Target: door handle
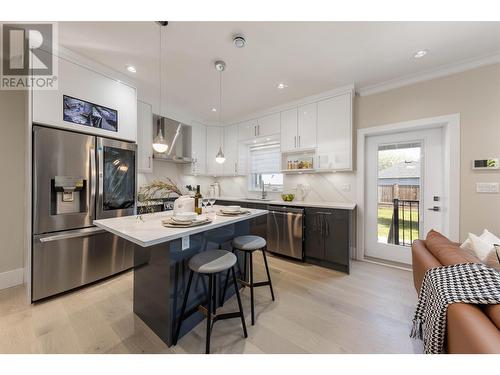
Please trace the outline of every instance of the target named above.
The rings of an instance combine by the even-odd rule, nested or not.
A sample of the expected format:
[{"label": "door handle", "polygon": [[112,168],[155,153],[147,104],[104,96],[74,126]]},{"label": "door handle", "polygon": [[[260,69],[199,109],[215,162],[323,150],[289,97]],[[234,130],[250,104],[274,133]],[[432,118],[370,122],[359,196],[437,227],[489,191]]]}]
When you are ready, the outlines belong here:
[{"label": "door handle", "polygon": [[55,241],[75,238],[84,237],[101,233],[107,232],[103,229],[98,227],[93,227],[88,229],[80,230],[75,230],[77,231],[67,233],[49,236],[40,238],[39,241],[42,243],[51,242]]},{"label": "door handle", "polygon": [[441,208],[439,206],[435,206],[427,209],[430,211],[434,211],[437,212],[441,211]]}]

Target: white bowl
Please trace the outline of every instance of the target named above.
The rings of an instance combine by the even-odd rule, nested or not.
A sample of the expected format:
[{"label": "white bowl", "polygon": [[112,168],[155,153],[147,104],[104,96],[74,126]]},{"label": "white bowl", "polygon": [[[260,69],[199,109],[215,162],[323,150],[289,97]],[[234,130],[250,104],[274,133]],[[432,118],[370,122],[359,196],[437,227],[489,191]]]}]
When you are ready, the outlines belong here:
[{"label": "white bowl", "polygon": [[237,213],[241,211],[241,206],[232,205],[230,206],[224,206],[221,210],[224,212],[232,212]]},{"label": "white bowl", "polygon": [[193,221],[197,219],[197,214],[193,212],[179,212],[181,213],[177,213],[173,216],[175,220],[180,221]]}]

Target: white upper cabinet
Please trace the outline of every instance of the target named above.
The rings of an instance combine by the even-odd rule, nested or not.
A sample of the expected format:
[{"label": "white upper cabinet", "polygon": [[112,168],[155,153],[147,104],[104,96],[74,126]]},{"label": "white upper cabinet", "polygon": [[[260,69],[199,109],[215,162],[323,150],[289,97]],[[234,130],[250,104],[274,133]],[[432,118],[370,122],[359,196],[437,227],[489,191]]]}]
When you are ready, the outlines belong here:
[{"label": "white upper cabinet", "polygon": [[316,147],[317,106],[316,102],[288,110],[281,113],[281,148],[282,152],[286,152],[303,149],[311,149]]},{"label": "white upper cabinet", "polygon": [[253,138],[257,136],[257,120],[251,120],[240,123],[238,126],[238,140],[242,141],[247,140]]},{"label": "white upper cabinet", "polygon": [[297,144],[298,115],[297,107],[292,109],[288,110],[281,113],[281,151],[284,152],[296,150]]},{"label": "white upper cabinet", "polygon": [[226,176],[233,176],[239,174],[239,158],[238,135],[238,125],[233,125],[224,127],[224,136],[223,151],[226,159],[223,165],[223,174]]},{"label": "white upper cabinet", "polygon": [[316,140],[317,132],[317,103],[310,103],[312,104],[303,105],[298,107],[298,115],[297,138],[297,148],[302,149],[315,148],[317,144],[317,138]]},{"label": "white upper cabinet", "polygon": [[257,119],[257,132],[256,137],[262,137],[279,134],[281,125],[280,122],[280,114],[279,112]]},{"label": "white upper cabinet", "polygon": [[195,175],[202,175],[206,174],[207,166],[207,127],[201,124],[192,124],[192,163],[185,166],[184,170],[186,174]]},{"label": "white upper cabinet", "polygon": [[[55,57],[58,61],[58,90],[33,90],[32,95],[33,122],[50,126],[101,136],[121,139],[136,142],[137,138],[137,97],[135,88],[97,72],[76,64],[64,58]],[[107,130],[83,124],[78,124],[64,120],[63,109],[63,95],[79,99],[97,105],[109,108],[117,111],[117,131]],[[39,49],[38,53],[45,53]]]},{"label": "white upper cabinet", "polygon": [[205,174],[213,176],[223,176],[223,164],[216,163],[215,158],[219,149],[223,142],[223,127],[211,126],[207,127],[206,146],[207,170]]},{"label": "white upper cabinet", "polygon": [[317,135],[317,169],[340,170],[352,170],[352,92],[349,92],[318,102]]},{"label": "white upper cabinet", "polygon": [[153,153],[152,145],[153,139],[153,120],[152,105],[139,101],[137,103],[137,157],[138,171],[144,173],[153,173],[153,161],[152,163]]}]

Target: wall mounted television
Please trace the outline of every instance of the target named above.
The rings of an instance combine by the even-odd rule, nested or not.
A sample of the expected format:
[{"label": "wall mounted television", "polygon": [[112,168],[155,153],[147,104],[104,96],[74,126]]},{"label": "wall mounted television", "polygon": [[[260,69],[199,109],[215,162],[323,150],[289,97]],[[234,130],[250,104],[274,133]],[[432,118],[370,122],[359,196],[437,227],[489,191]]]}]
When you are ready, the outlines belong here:
[{"label": "wall mounted television", "polygon": [[118,113],[116,110],[79,99],[67,95],[63,95],[63,120],[68,122],[116,132],[118,131]]}]

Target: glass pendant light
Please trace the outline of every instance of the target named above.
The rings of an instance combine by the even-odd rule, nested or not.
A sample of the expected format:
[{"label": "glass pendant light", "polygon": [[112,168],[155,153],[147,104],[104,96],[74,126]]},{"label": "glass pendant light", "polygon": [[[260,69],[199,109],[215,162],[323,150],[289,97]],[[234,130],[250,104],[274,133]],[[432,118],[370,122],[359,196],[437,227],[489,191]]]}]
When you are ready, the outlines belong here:
[{"label": "glass pendant light", "polygon": [[[224,61],[216,61],[215,63],[215,67],[218,72],[219,70],[219,113],[218,111],[219,117],[219,125],[222,125],[222,73],[224,70],[226,65]],[[219,150],[215,158],[215,161],[220,164],[222,164],[226,161],[223,151],[223,145],[221,144],[219,148]]]},{"label": "glass pendant light", "polygon": [[[165,153],[168,149],[168,145],[163,135],[161,124],[161,120],[158,120],[157,129],[157,133],[153,140],[152,146],[154,150],[159,153]],[[160,87],[159,92],[159,113],[161,117],[162,115],[162,57],[163,55],[162,50],[162,27],[167,26],[159,22],[160,33],[159,36],[160,43],[159,54],[159,83]]]},{"label": "glass pendant light", "polygon": [[158,120],[157,129],[157,133],[153,141],[152,145],[154,150],[159,153],[165,153],[168,149],[168,145],[166,142],[162,131],[160,119]]}]

